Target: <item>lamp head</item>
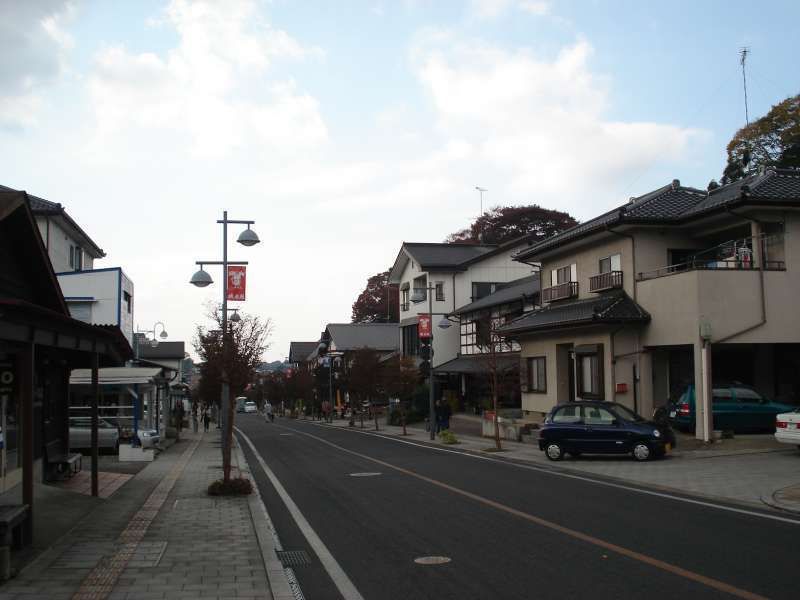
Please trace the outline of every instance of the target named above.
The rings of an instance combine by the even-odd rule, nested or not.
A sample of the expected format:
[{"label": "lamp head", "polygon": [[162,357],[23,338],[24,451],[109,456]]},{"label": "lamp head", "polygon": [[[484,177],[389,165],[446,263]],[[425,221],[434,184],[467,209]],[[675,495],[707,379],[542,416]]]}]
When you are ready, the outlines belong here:
[{"label": "lamp head", "polygon": [[249,247],[258,244],[260,240],[256,233],[252,230],[251,230],[249,224],[246,230],[242,231],[237,240],[237,242],[245,246]]},{"label": "lamp head", "polygon": [[213,280],[209,274],[203,270],[202,265],[200,269],[194,273],[190,280],[191,284],[201,288],[206,287],[212,283],[213,283]]},{"label": "lamp head", "polygon": [[158,347],[159,343],[157,339],[154,338],[154,339],[150,341],[150,345],[153,349],[154,348]]},{"label": "lamp head", "polygon": [[438,324],[438,327],[445,330],[450,328],[453,324],[447,317],[442,317]]},{"label": "lamp head", "polygon": [[233,313],[229,319],[232,322],[236,323],[241,321],[241,318],[238,312],[233,312]]},{"label": "lamp head", "polygon": [[166,330],[162,330],[160,336],[162,339],[166,339],[168,336]]}]

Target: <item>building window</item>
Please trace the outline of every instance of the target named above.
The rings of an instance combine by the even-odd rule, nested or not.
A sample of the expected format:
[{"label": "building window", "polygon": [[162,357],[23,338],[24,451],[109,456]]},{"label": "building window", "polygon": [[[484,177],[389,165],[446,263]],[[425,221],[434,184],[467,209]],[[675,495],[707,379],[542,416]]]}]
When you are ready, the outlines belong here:
[{"label": "building window", "polygon": [[401,311],[409,311],[409,288],[405,288],[401,290]]},{"label": "building window", "polygon": [[83,253],[81,248],[76,246],[74,249],[74,270],[78,271],[82,270],[83,266]]},{"label": "building window", "polygon": [[602,350],[602,345],[596,345],[592,346],[577,347],[575,355],[578,390],[578,396],[583,399],[604,399],[604,386]]},{"label": "building window", "polygon": [[435,282],[435,301],[445,301],[444,286],[444,282]]},{"label": "building window", "polygon": [[546,357],[529,357],[527,360],[527,379],[528,381],[527,392],[546,393],[547,389],[546,374]]},{"label": "building window", "polygon": [[573,263],[559,268],[551,270],[551,285],[554,286],[575,281],[577,281],[577,263]]},{"label": "building window", "polygon": [[605,258],[602,258],[599,262],[599,273],[608,273],[614,271],[621,271],[621,254],[615,254]]},{"label": "building window", "polygon": [[421,300],[423,301],[427,300],[427,276],[422,276],[414,279],[413,284],[414,292],[421,294]]},{"label": "building window", "polygon": [[416,323],[412,325],[402,327],[403,356],[417,356],[419,353],[419,347],[418,326]]},{"label": "building window", "polygon": [[75,250],[74,246],[70,245],[69,248],[69,266],[70,268],[74,268],[74,264],[75,260],[74,261]]},{"label": "building window", "polygon": [[472,282],[472,294],[471,301],[475,301],[491,294],[501,288],[501,284],[494,282]]},{"label": "building window", "polygon": [[132,299],[131,295],[127,291],[123,291],[123,300],[126,307],[127,313],[130,314],[132,310]]}]

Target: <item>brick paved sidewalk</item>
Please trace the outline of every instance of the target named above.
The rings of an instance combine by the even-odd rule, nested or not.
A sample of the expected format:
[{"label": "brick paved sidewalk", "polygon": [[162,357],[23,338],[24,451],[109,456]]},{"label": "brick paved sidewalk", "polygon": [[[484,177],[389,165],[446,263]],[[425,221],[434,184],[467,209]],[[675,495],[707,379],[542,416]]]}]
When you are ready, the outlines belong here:
[{"label": "brick paved sidewalk", "polygon": [[221,477],[221,458],[217,434],[184,434],[184,440],[163,454],[84,519],[65,537],[0,589],[0,600],[20,599],[129,600],[197,598],[272,598],[254,525],[248,498],[213,498],[206,495],[207,484]]}]

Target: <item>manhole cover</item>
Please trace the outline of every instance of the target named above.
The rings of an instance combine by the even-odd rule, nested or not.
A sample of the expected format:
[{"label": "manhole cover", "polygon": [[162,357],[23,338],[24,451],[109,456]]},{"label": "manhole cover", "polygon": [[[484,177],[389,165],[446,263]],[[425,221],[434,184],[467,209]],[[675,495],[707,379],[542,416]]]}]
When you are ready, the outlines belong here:
[{"label": "manhole cover", "polygon": [[425,565],[436,565],[445,564],[451,562],[451,560],[449,557],[441,556],[422,556],[424,557],[419,557],[413,560],[415,563]]},{"label": "manhole cover", "polygon": [[348,476],[355,477],[365,477],[378,476],[382,474],[383,473],[377,472],[360,472],[356,473],[352,473]]},{"label": "manhole cover", "polygon": [[298,551],[276,551],[276,554],[284,567],[292,567],[307,566],[311,564],[310,558],[306,552],[302,550]]}]

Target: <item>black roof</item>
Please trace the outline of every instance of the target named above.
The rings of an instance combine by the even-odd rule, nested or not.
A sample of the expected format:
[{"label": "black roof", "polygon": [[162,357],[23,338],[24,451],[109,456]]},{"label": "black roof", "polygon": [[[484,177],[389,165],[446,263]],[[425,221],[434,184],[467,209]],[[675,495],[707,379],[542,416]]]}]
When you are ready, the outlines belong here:
[{"label": "black roof", "polygon": [[[84,245],[88,246],[100,259],[107,255],[69,215],[61,204],[56,203],[27,193],[28,203],[32,213],[36,216],[59,216],[63,218],[67,226],[74,230],[74,234],[81,238]],[[0,191],[17,191],[4,185],[0,185]]]},{"label": "black roof", "polygon": [[316,350],[320,341],[304,342],[290,341],[289,362],[294,363],[304,362],[312,352]]},{"label": "black roof", "polygon": [[483,256],[498,247],[494,245],[478,245],[443,243],[404,243],[403,246],[419,265],[422,270],[427,270],[433,268],[454,268],[459,267],[464,263]]},{"label": "black roof", "polygon": [[459,308],[453,311],[451,314],[457,315],[509,303],[517,300],[521,300],[525,297],[531,297],[540,292],[540,288],[539,273],[534,274],[503,284],[501,288],[493,293]]},{"label": "black roof", "polygon": [[[434,372],[445,373],[485,374],[490,372],[490,365],[487,355],[459,355],[457,358],[453,359],[434,368]],[[520,356],[519,352],[498,354],[495,358],[497,371],[507,371],[519,367]]]},{"label": "black roof", "polygon": [[726,207],[748,203],[770,205],[777,203],[792,204],[800,203],[800,170],[769,168],[743,179],[707,192],[694,188],[682,186],[678,180],[642,196],[633,199],[626,204],[517,252],[514,258],[521,261],[529,259],[540,253],[576,239],[598,232],[613,225],[642,223],[647,224],[679,224]]},{"label": "black roof", "polygon": [[159,342],[156,347],[152,347],[147,341],[140,342],[139,353],[139,357],[145,359],[173,359],[177,358],[182,360],[185,356],[185,345],[183,341],[165,342]]},{"label": "black roof", "polygon": [[499,333],[506,335],[570,327],[600,324],[627,323],[644,323],[650,321],[650,315],[623,291],[616,291],[598,295],[597,297],[566,302],[554,302],[543,308],[526,314],[499,328]]}]

